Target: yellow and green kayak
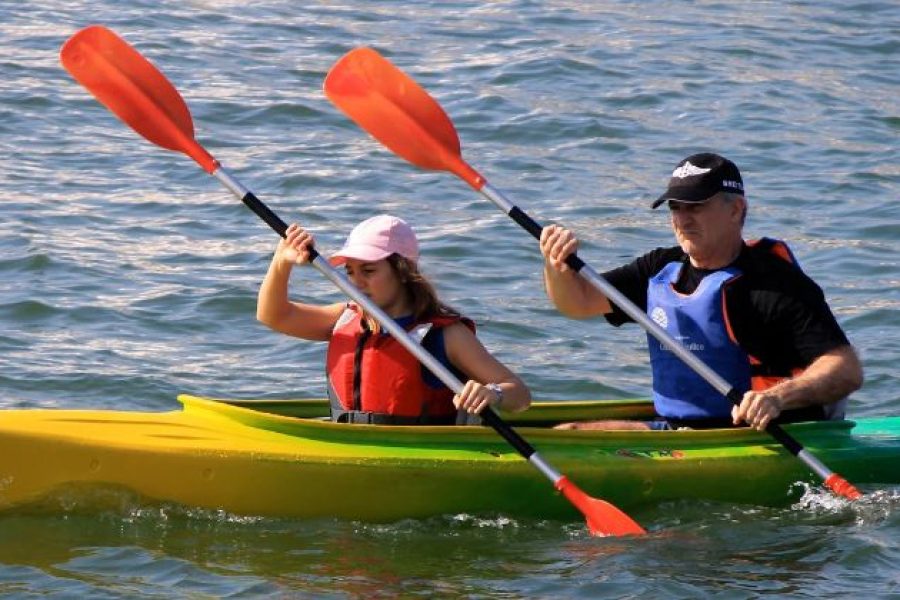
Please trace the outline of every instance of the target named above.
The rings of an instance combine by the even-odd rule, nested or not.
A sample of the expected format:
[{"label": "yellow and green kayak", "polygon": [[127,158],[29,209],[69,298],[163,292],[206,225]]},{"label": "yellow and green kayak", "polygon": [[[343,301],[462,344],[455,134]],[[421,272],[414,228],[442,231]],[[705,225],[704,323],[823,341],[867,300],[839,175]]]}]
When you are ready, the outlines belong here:
[{"label": "yellow and green kayak", "polygon": [[[570,503],[547,487],[546,480],[489,427],[399,427],[335,424],[323,419],[329,409],[325,400],[217,400],[181,395],[182,410],[161,413],[96,410],[5,410],[0,413],[0,511],[42,502],[57,495],[99,488],[125,489],[151,502],[170,502],[246,515],[307,518],[336,517],[378,522],[442,514],[475,513],[568,519],[580,516]],[[795,481],[815,482],[815,476],[767,434],[743,429],[692,431],[558,431],[547,427],[555,422],[585,419],[646,417],[653,412],[647,401],[580,401],[576,402],[539,402],[523,414],[505,417],[550,462],[588,493],[625,509],[674,499],[703,499],[728,502],[776,505],[791,502]],[[835,422],[805,423],[784,426],[810,451],[854,484],[900,484],[900,416]]]}]

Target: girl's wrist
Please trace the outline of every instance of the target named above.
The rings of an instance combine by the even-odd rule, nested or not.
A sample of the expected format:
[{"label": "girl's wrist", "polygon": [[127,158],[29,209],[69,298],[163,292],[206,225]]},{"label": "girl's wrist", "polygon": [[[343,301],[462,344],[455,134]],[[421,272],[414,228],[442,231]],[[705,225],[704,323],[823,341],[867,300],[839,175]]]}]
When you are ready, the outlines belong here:
[{"label": "girl's wrist", "polygon": [[494,393],[494,399],[490,403],[491,406],[495,408],[501,408],[503,399],[503,391],[502,387],[498,384],[494,383],[487,383],[484,387],[490,390]]}]

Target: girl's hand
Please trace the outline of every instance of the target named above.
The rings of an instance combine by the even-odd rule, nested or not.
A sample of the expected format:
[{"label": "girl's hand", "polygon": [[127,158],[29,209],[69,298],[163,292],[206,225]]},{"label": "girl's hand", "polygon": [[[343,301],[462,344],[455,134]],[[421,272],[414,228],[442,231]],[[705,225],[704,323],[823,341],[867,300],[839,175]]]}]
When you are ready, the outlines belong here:
[{"label": "girl's hand", "polygon": [[286,237],[279,242],[278,253],[283,261],[293,264],[301,265],[310,263],[310,254],[309,250],[314,244],[314,236],[294,222],[286,231]]},{"label": "girl's hand", "polygon": [[455,405],[458,409],[464,410],[471,414],[477,414],[483,411],[487,406],[498,406],[500,399],[497,393],[489,388],[473,380],[468,380],[460,393],[454,396],[453,401]]}]

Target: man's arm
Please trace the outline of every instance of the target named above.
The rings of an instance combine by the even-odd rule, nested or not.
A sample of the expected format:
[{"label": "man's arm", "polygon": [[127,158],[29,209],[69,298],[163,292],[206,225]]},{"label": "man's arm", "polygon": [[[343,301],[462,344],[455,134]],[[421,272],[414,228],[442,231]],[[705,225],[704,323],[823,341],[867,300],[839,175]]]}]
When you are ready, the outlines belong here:
[{"label": "man's arm", "polygon": [[612,312],[612,307],[605,295],[567,266],[565,262],[566,258],[577,251],[578,242],[572,232],[556,225],[549,225],[542,230],[540,245],[541,251],[545,259],[544,272],[545,289],[548,297],[562,314],[570,318],[584,319]]},{"label": "man's arm", "polygon": [[851,345],[844,345],[827,352],[815,360],[799,375],[785,380],[764,391],[750,391],[745,394],[740,405],[733,408],[732,413],[735,425],[745,422],[759,430],[763,430],[771,420],[776,418],[785,410],[817,405],[826,405],[839,401],[860,388],[863,383],[863,369],[856,353]]}]

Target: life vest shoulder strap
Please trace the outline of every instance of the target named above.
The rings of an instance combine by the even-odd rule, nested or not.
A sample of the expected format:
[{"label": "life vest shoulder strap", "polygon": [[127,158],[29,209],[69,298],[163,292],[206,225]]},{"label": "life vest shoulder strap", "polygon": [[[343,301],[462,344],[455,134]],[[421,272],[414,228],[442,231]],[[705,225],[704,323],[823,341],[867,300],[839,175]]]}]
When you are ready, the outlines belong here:
[{"label": "life vest shoulder strap", "polygon": [[[421,341],[432,328],[437,329],[444,328],[457,322],[461,322],[474,333],[476,332],[476,326],[473,320],[467,317],[459,315],[439,315],[429,319],[425,319],[415,324],[410,331],[417,340]],[[335,331],[345,326],[356,318],[361,318],[362,314],[362,310],[354,303],[347,303],[344,310],[339,317],[332,330]]]},{"label": "life vest shoulder strap", "polygon": [[766,237],[762,237],[758,239],[748,241],[747,244],[751,248],[769,253],[778,257],[788,263],[800,268],[799,262],[787,243],[782,240]]},{"label": "life vest shoulder strap", "polygon": [[438,328],[443,328],[458,322],[460,322],[474,333],[476,330],[476,326],[473,320],[467,317],[459,315],[460,316],[452,315],[443,315],[432,318],[426,321]]},{"label": "life vest shoulder strap", "polygon": [[355,304],[348,303],[333,326],[332,331],[337,331],[355,319],[359,315],[361,314]]}]

